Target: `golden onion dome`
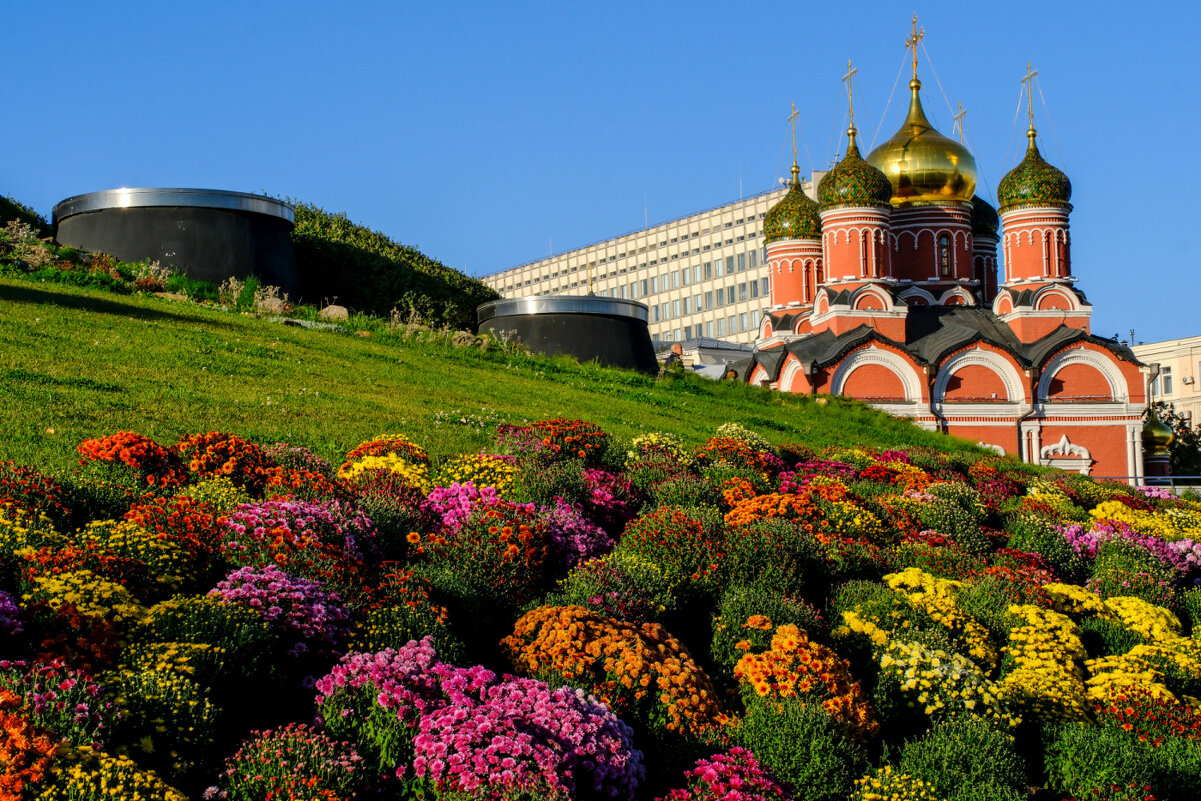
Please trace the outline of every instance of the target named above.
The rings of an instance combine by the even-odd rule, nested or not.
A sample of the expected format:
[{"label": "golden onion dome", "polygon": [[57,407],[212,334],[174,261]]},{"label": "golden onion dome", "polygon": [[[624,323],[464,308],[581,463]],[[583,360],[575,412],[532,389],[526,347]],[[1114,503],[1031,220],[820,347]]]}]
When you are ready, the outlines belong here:
[{"label": "golden onion dome", "polygon": [[1169,447],[1174,439],[1174,433],[1169,426],[1153,414],[1144,425],[1141,438],[1146,452],[1152,455],[1168,455]]},{"label": "golden onion dome", "polygon": [[821,239],[821,222],[817,204],[804,193],[799,177],[799,167],[794,163],[792,170],[792,179],[789,190],[782,199],[767,212],[764,221],[764,242],[769,243],[784,239]]},{"label": "golden onion dome", "polygon": [[896,134],[869,154],[866,161],[879,169],[888,177],[893,189],[891,202],[895,206],[916,202],[970,201],[975,191],[977,170],[974,158],[964,146],[940,134],[927,119],[920,100],[920,81],[915,77],[910,83],[912,94],[908,116]]}]

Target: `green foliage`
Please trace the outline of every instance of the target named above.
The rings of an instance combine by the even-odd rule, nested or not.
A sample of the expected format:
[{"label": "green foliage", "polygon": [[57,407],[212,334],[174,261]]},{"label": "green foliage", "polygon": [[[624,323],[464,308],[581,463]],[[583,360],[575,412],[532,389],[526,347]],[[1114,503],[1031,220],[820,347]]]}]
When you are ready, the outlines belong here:
[{"label": "green foliage", "polygon": [[51,227],[44,217],[31,208],[10,197],[0,195],[0,228],[3,228],[5,223],[15,220],[27,225],[35,231],[39,237],[47,237],[51,235]]},{"label": "green foliage", "polygon": [[490,287],[426,256],[415,248],[397,243],[383,234],[352,223],[345,214],[332,214],[310,204],[291,200],[295,211],[295,225],[292,238],[300,278],[310,301],[336,298],[342,305],[386,317],[395,307],[405,319],[414,319],[429,325],[468,328],[473,326],[475,306],[499,296]]},{"label": "green foliage", "polygon": [[819,602],[825,597],[829,571],[825,558],[825,551],[819,542],[799,524],[777,518],[763,520],[742,528],[736,537],[731,538],[725,563],[727,579],[730,586],[744,586],[758,588],[773,594],[807,599],[812,602]]},{"label": "green foliage", "polygon": [[1048,520],[1028,512],[1013,511],[1009,515],[1005,527],[1010,536],[1008,548],[1040,554],[1061,581],[1077,584],[1087,573],[1087,563],[1080,557],[1059,531]]},{"label": "green foliage", "polygon": [[1196,781],[1201,772],[1201,743],[1170,737],[1158,745],[1143,741],[1119,729],[1080,723],[1073,723],[1052,728],[1048,733],[1045,761],[1048,788],[1078,798],[1085,798],[1109,792],[1111,787],[1146,786],[1158,801],[1188,801],[1196,797]]},{"label": "green foliage", "polygon": [[1127,653],[1134,647],[1145,642],[1144,638],[1129,628],[1117,622],[1099,617],[1087,617],[1081,623],[1082,641],[1091,658],[1123,654]]},{"label": "green foliage", "polygon": [[[1001,798],[1017,796],[1027,787],[1026,768],[1012,735],[999,731],[982,719],[958,718],[940,723],[924,736],[906,743],[902,750],[898,768],[930,784],[948,801],[965,801],[969,798]],[[995,790],[1007,791],[1008,795],[981,796],[975,787],[986,785]]]},{"label": "green foliage", "polygon": [[806,705],[795,697],[779,702],[757,697],[752,698],[739,737],[743,745],[751,750],[762,765],[775,777],[785,783],[794,801],[833,801],[847,798],[866,764],[866,756],[861,748],[848,740],[819,705]]},{"label": "green foliage", "polygon": [[561,497],[570,503],[581,503],[589,496],[583,475],[584,461],[576,459],[568,459],[547,465],[530,461],[524,466],[522,483],[526,495],[521,499],[532,502],[542,507],[554,507],[556,497]]},{"label": "green foliage", "polygon": [[[817,610],[802,601],[787,597],[760,587],[735,586],[722,595],[712,626],[713,634],[710,652],[715,662],[729,673],[745,652],[735,647],[740,640],[750,641],[753,650],[760,652],[769,648],[775,628],[787,624],[794,624],[814,638],[822,635],[826,627]],[[749,628],[744,625],[754,615],[763,616],[771,622],[763,628]]]},{"label": "green foliage", "polygon": [[559,589],[546,598],[536,602],[530,606],[550,605],[557,606],[577,605],[595,610],[609,617],[636,622],[649,622],[658,620],[665,614],[674,611],[678,602],[662,569],[648,559],[633,554],[617,552],[588,561],[574,568],[560,584]]}]

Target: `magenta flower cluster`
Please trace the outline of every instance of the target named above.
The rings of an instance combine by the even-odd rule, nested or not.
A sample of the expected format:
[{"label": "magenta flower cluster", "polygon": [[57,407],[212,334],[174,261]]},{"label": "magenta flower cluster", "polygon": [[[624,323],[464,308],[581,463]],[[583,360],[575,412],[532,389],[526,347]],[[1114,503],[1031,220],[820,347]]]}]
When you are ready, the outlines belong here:
[{"label": "magenta flower cluster", "polygon": [[589,559],[606,554],[616,546],[616,539],[603,528],[590,521],[583,513],[583,508],[578,504],[573,504],[556,495],[555,506],[542,510],[542,517],[568,568],[572,567]]},{"label": "magenta flower cluster", "polygon": [[113,715],[112,703],[103,699],[100,687],[85,673],[72,669],[63,661],[55,659],[48,661],[14,661],[0,660],[0,688],[5,689],[23,698],[34,722],[73,746],[101,747],[107,719]]},{"label": "magenta flower cluster", "polygon": [[783,471],[778,475],[777,492],[782,493],[795,493],[807,486],[814,477],[823,476],[851,479],[855,478],[856,472],[851,465],[837,461],[813,459],[804,462],[798,463],[794,471]]},{"label": "magenta flower cluster", "polygon": [[1189,539],[1170,542],[1135,531],[1127,524],[1120,521],[1103,520],[1093,522],[1089,528],[1076,524],[1057,527],[1067,541],[1079,555],[1094,559],[1100,545],[1105,542],[1120,539],[1128,541],[1144,549],[1180,575],[1184,575],[1201,565],[1201,544]]},{"label": "magenta flower cluster", "polygon": [[584,468],[583,476],[588,495],[585,504],[585,510],[590,519],[612,534],[618,534],[623,530],[626,523],[636,515],[642,502],[639,492],[627,478],[596,468]]},{"label": "magenta flower cluster", "polygon": [[520,457],[525,456],[539,456],[545,449],[541,438],[526,427],[509,424],[501,424],[496,427],[495,443],[498,449]]},{"label": "magenta flower cluster", "polygon": [[372,693],[375,704],[387,710],[392,710],[400,722],[415,725],[420,715],[444,703],[436,670],[441,665],[429,636],[419,641],[411,641],[399,650],[390,648],[374,654],[355,653],[344,656],[331,672],[316,682],[316,699],[320,716],[328,719],[332,716],[343,718],[356,714],[351,704],[352,697],[365,690]]},{"label": "magenta flower cluster", "polygon": [[460,531],[471,515],[478,508],[494,506],[502,502],[495,488],[491,487],[477,488],[472,481],[460,483],[455,481],[448,487],[435,487],[421,504],[421,511],[433,514],[436,521],[440,521],[440,527],[456,533]]},{"label": "magenta flower cluster", "polygon": [[347,558],[361,561],[365,555],[375,556],[377,548],[377,534],[374,524],[362,511],[350,504],[335,500],[310,502],[290,500],[274,500],[265,502],[244,504],[236,508],[225,523],[232,537],[221,548],[228,553],[246,549],[238,540],[248,536],[259,541],[281,538],[285,540],[299,541],[303,536],[313,537],[341,549]]},{"label": "magenta flower cluster", "polygon": [[0,635],[10,636],[18,634],[23,630],[20,618],[20,609],[11,595],[4,591],[0,591]]},{"label": "magenta flower cluster", "polygon": [[[644,775],[641,753],[633,748],[630,729],[606,707],[577,689],[553,689],[537,680],[498,676],[482,666],[461,668],[439,661],[429,637],[378,654],[350,654],[316,684],[320,724],[362,716],[357,723],[388,739],[412,737],[412,773],[450,791],[472,793],[481,790],[542,792],[549,797],[561,796],[630,799]],[[400,727],[383,733],[377,718],[358,704],[366,695],[373,705],[393,713]],[[405,777],[410,765],[395,765],[396,777]]]},{"label": "magenta flower cluster", "polygon": [[788,801],[788,795],[770,774],[760,765],[752,752],[740,747],[733,747],[728,752],[697,760],[694,768],[684,773],[690,782],[687,789],[674,789],[658,801]]},{"label": "magenta flower cluster", "polygon": [[1158,486],[1143,485],[1136,488],[1144,499],[1152,500],[1174,500],[1176,497],[1168,487]]},{"label": "magenta flower cluster", "polygon": [[549,797],[631,799],[644,774],[641,753],[633,748],[631,729],[604,706],[580,690],[554,689],[537,680],[511,677],[497,681],[491,672],[478,667],[452,670],[442,682],[451,704],[422,717],[414,744],[416,754],[413,765],[415,773],[453,791],[474,793],[486,788],[491,796],[513,791],[544,794]]},{"label": "magenta flower cluster", "polygon": [[273,565],[263,566],[247,566],[230,572],[209,594],[226,604],[247,607],[261,614],[271,630],[286,638],[298,638],[288,651],[290,655],[297,656],[311,648],[323,653],[335,650],[347,639],[352,623],[350,614],[337,592],[327,592],[319,582],[291,575]]}]

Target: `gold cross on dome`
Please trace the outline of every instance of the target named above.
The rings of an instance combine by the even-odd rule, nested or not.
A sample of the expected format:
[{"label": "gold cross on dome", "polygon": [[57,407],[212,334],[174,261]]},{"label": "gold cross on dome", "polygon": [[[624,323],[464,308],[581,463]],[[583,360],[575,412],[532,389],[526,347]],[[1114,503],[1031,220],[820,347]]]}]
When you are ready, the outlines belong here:
[{"label": "gold cross on dome", "polygon": [[848,102],[850,125],[853,128],[853,88],[852,79],[858,70],[852,66],[852,61],[848,59],[848,69],[846,74],[842,77],[842,81],[846,84],[848,96]]},{"label": "gold cross on dome", "polygon": [[955,127],[958,129],[960,142],[962,145],[964,138],[964,133],[962,121],[967,112],[963,109],[961,101],[958,105],[958,113],[953,116]]},{"label": "gold cross on dome", "polygon": [[1028,62],[1026,75],[1022,80],[1026,87],[1028,102],[1028,107],[1030,124],[1030,128],[1033,129],[1034,123],[1032,101],[1033,80],[1038,74],[1038,70],[1033,70],[1030,62]]},{"label": "gold cross on dome", "polygon": [[915,13],[912,20],[912,34],[906,41],[906,47],[912,51],[912,62],[913,78],[917,79],[918,48],[920,43],[924,37],[924,29],[919,31],[917,25],[917,16]]},{"label": "gold cross on dome", "polygon": [[793,146],[794,166],[797,162],[797,152],[796,129],[796,121],[799,116],[799,113],[793,101],[791,113],[787,119],[792,125],[792,142]]}]

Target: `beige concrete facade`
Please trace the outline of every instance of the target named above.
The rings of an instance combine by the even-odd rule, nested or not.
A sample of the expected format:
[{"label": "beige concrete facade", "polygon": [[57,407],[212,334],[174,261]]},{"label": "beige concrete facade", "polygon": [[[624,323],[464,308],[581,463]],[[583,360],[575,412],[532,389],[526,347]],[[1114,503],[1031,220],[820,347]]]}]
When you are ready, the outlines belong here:
[{"label": "beige concrete facade", "polygon": [[[649,330],[652,338],[664,342],[704,336],[736,343],[753,343],[758,336],[762,314],[769,304],[769,280],[763,240],[763,217],[787,190],[783,187],[746,199],[483,277],[482,281],[506,297],[585,294],[590,290],[601,296],[632,299],[646,304],[650,310]],[[814,187],[807,182],[805,191],[813,197]]]},{"label": "beige concrete facade", "polygon": [[1149,365],[1159,364],[1160,374],[1152,385],[1154,401],[1163,401],[1173,404],[1176,412],[1189,418],[1194,427],[1201,425],[1201,335],[1187,338],[1135,345],[1132,349],[1141,362]]}]

